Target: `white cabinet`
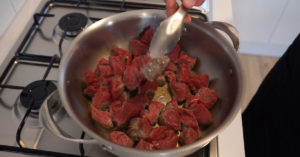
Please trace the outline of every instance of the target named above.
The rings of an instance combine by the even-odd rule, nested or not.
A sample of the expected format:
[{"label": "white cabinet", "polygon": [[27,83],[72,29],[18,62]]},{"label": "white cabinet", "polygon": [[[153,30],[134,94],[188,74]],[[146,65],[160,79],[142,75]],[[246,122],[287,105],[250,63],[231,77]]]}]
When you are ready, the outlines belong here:
[{"label": "white cabinet", "polygon": [[281,56],[285,51],[300,31],[300,10],[299,8],[300,4],[300,0],[232,0],[233,18],[233,25],[236,26],[239,31],[241,40],[241,47],[240,52],[242,53],[262,55],[271,56]]},{"label": "white cabinet", "polygon": [[0,36],[0,40],[3,34],[4,34],[6,30],[14,19],[17,13],[22,7],[24,4],[26,0],[1,0],[0,3]]}]

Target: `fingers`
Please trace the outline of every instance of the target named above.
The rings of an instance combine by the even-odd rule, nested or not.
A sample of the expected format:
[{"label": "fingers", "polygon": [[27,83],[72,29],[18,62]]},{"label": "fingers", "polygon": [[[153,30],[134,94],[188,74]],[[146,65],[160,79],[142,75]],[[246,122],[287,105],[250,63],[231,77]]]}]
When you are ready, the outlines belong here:
[{"label": "fingers", "polygon": [[183,5],[187,8],[192,8],[194,6],[199,6],[205,1],[203,0],[182,0]]},{"label": "fingers", "polygon": [[186,15],[184,19],[185,24],[186,23],[190,23],[192,20],[190,15]]},{"label": "fingers", "polygon": [[167,9],[167,15],[169,16],[175,13],[179,7],[176,1],[177,0],[165,0]]},{"label": "fingers", "polygon": [[[166,3],[167,11],[167,15],[170,16],[176,12],[179,7],[176,1],[177,0],[164,0]],[[194,6],[199,6],[206,0],[182,0],[182,4],[183,2],[184,7],[188,8],[192,8]],[[185,23],[187,23],[191,22],[191,16],[189,15],[187,15],[184,20]]]},{"label": "fingers", "polygon": [[195,5],[197,0],[182,0],[183,6],[187,8],[191,8]]},{"label": "fingers", "polygon": [[195,6],[199,6],[203,4],[205,0],[197,0]]}]

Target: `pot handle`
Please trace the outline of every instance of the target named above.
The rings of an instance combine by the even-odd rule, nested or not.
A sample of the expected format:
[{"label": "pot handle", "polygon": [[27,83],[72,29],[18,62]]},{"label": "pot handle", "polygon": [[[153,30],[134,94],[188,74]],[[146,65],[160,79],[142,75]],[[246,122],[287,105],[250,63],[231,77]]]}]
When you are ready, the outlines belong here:
[{"label": "pot handle", "polygon": [[48,102],[56,96],[57,98],[57,91],[55,91],[51,93],[43,103],[40,110],[39,118],[42,125],[46,128],[52,133],[57,136],[65,140],[78,143],[91,144],[95,144],[98,142],[94,139],[78,139],[71,136],[59,128],[59,127],[54,120],[50,113],[50,108]]},{"label": "pot handle", "polygon": [[207,23],[209,24],[215,28],[216,29],[218,29],[226,33],[230,38],[232,40],[233,46],[237,52],[239,49],[240,42],[239,37],[239,35],[237,29],[235,27],[228,23],[216,21],[212,21]]}]

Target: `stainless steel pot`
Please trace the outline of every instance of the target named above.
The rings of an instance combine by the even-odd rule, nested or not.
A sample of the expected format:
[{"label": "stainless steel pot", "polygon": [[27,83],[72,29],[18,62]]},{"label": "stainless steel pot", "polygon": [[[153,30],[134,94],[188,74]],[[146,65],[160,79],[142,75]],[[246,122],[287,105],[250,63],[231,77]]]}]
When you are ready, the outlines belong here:
[{"label": "stainless steel pot", "polygon": [[[72,119],[89,135],[95,139],[91,140],[85,140],[73,139],[58,128],[51,118],[46,105],[42,107],[41,117],[45,126],[57,135],[67,140],[71,140],[75,142],[97,143],[105,149],[119,156],[137,156],[141,157],[148,156],[183,156],[192,153],[206,145],[224,129],[230,124],[240,109],[243,92],[243,76],[240,64],[236,54],[239,44],[238,36],[236,30],[231,25],[220,22],[215,22],[205,23],[195,20],[191,23],[186,25],[186,29],[180,41],[180,46],[190,55],[198,58],[199,62],[196,65],[196,72],[201,73],[208,73],[211,80],[211,86],[218,93],[220,100],[212,110],[214,122],[203,132],[203,137],[194,143],[174,149],[154,151],[148,151],[125,147],[113,143],[107,140],[108,135],[107,132],[93,124],[89,112],[89,101],[83,96],[84,74],[87,69],[94,69],[100,57],[109,57],[112,46],[117,46],[126,49],[128,49],[130,39],[134,38],[148,26],[157,27],[160,21],[165,18],[165,13],[157,10],[139,10],[137,11],[131,11],[115,15],[104,19],[92,25],[80,34],[72,43],[68,50],[64,55],[59,69],[58,90],[64,107]],[[227,33],[232,40],[233,46],[219,33],[214,28],[220,29]]]}]

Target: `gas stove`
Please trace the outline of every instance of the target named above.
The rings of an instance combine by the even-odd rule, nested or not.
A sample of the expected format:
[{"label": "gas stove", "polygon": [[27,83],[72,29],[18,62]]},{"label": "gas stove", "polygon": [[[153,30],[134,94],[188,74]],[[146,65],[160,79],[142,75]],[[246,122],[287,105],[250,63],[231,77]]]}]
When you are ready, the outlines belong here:
[{"label": "gas stove", "polygon": [[[69,45],[75,37],[90,25],[101,19],[114,14],[136,9],[165,9],[164,3],[159,2],[139,1],[122,1],[112,0],[102,1],[80,0],[53,0],[49,1],[43,1],[42,7],[33,16],[34,22],[26,33],[25,37],[18,48],[15,54],[7,65],[0,65],[6,67],[0,78],[0,140],[0,156],[77,156],[115,156],[100,148],[98,145],[86,144],[79,144],[63,140],[54,135],[44,128],[39,119],[39,109],[49,94],[56,90],[56,82],[60,60]],[[51,104],[51,113],[55,120],[62,129],[73,137],[82,138],[88,138],[80,128],[65,112],[60,102],[59,97]],[[196,157],[217,157],[218,152],[217,143],[217,138],[204,148],[191,155]],[[188,12],[194,17],[204,21],[208,20],[204,11],[193,9]]]}]

